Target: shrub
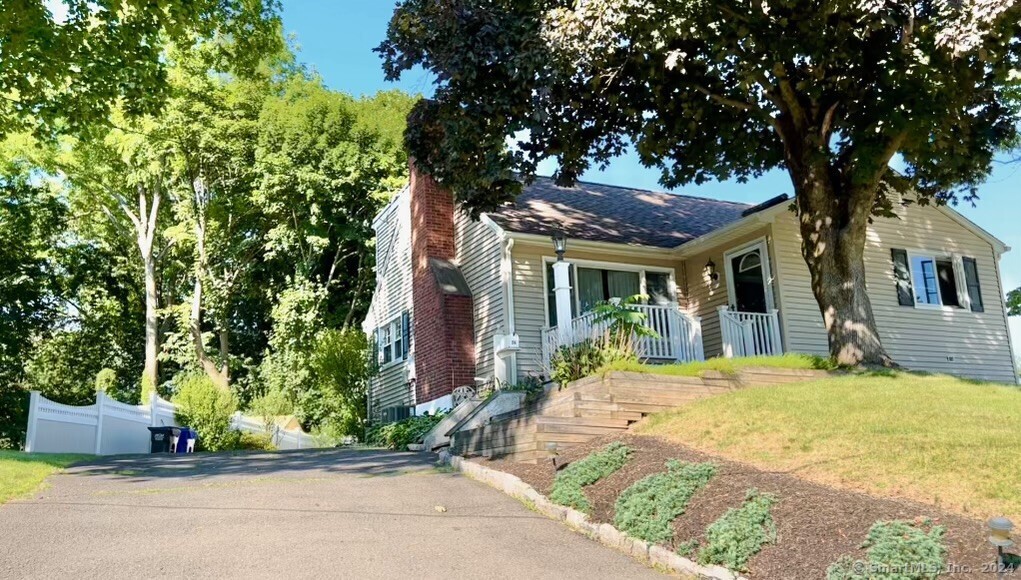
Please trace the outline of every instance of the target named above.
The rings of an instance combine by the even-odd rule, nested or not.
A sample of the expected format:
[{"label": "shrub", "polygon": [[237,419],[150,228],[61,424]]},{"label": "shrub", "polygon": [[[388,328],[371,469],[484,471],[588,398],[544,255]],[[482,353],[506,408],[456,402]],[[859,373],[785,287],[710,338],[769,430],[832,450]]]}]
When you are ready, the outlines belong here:
[{"label": "shrub", "polygon": [[706,485],[715,473],[715,465],[708,463],[692,463],[673,460],[666,463],[667,471],[651,475],[640,480],[622,492],[616,501],[614,524],[620,530],[648,542],[663,543],[671,539],[673,534],[671,522],[684,512],[692,496]]},{"label": "shrub", "polygon": [[762,494],[753,489],[748,491],[743,505],[739,508],[731,508],[720,518],[706,529],[705,546],[698,552],[698,561],[703,564],[718,564],[736,571],[745,571],[748,560],[758,552],[764,544],[775,541],[776,531],[770,512],[772,506],[775,502],[775,498],[767,494]]},{"label": "shrub", "polygon": [[515,385],[505,386],[501,389],[505,391],[522,392],[526,393],[525,402],[530,403],[535,401],[542,397],[545,391],[545,388],[541,378],[533,374],[529,374],[522,380]]},{"label": "shrub", "polygon": [[240,432],[235,449],[243,450],[264,451],[271,451],[276,449],[272,442],[272,436],[268,433],[260,433],[258,434],[246,432]]},{"label": "shrub", "polygon": [[192,373],[175,377],[174,381],[178,391],[172,400],[178,407],[176,418],[180,424],[195,429],[199,435],[197,443],[200,450],[213,451],[229,450],[238,448],[242,435],[230,427],[231,417],[237,410],[237,400],[233,393],[216,387],[205,374]]},{"label": "shrub", "polygon": [[862,547],[867,549],[867,563],[853,560],[850,556],[844,556],[827,569],[827,580],[892,579],[905,580],[928,579],[937,577],[944,568],[947,551],[942,541],[945,530],[940,526],[934,526],[930,520],[920,519],[914,522],[900,521],[880,521],[873,525]]},{"label": "shrub", "polygon": [[375,426],[369,430],[366,436],[366,442],[370,445],[378,446],[396,450],[406,450],[409,444],[421,443],[425,435],[435,427],[444,417],[444,412],[431,415],[414,416],[398,422]]},{"label": "shrub", "polygon": [[569,465],[556,475],[550,496],[550,500],[558,504],[570,507],[586,513],[591,513],[591,506],[583,492],[583,487],[593,484],[617,471],[626,464],[631,452],[629,448],[620,441],[611,443],[602,449],[592,453],[586,457]]}]

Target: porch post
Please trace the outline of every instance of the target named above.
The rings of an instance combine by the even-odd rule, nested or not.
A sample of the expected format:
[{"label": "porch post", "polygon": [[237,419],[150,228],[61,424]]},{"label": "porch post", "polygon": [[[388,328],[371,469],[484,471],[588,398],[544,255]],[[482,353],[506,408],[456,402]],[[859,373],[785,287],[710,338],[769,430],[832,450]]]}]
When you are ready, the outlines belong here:
[{"label": "porch post", "polygon": [[560,339],[560,345],[566,345],[571,343],[572,325],[573,318],[571,305],[572,299],[570,281],[570,262],[559,260],[553,264],[555,302],[557,319],[557,329]]}]

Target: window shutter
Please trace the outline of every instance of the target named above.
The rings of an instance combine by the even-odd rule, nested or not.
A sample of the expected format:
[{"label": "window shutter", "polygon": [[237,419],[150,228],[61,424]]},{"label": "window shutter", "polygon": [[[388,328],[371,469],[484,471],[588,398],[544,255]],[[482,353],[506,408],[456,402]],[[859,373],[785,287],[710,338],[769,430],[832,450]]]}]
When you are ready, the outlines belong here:
[{"label": "window shutter", "polygon": [[966,309],[970,308],[970,299],[967,288],[966,277],[964,270],[962,257],[956,254],[952,256],[953,273],[955,280],[956,290],[958,303],[960,307]]},{"label": "window shutter", "polygon": [[410,314],[405,310],[402,314],[402,321],[403,337],[402,335],[404,357],[406,358],[409,356],[410,348],[410,339],[411,335],[410,324]]},{"label": "window shutter", "polygon": [[900,306],[914,306],[913,290],[912,286],[910,268],[906,249],[891,249],[898,300]]},{"label": "window shutter", "polygon": [[984,306],[982,301],[981,290],[977,268],[977,263],[974,258],[964,257],[962,262],[965,278],[965,282],[972,312],[984,312]]}]

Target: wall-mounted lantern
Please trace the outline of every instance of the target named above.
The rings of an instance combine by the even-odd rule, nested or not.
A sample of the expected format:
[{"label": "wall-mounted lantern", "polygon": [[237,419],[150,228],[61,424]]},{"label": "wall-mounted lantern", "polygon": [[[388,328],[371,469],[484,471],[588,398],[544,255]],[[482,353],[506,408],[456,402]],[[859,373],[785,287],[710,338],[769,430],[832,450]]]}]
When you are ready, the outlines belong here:
[{"label": "wall-mounted lantern", "polygon": [[719,279],[719,274],[716,265],[712,259],[709,260],[704,267],[704,272],[711,282],[717,282]]}]

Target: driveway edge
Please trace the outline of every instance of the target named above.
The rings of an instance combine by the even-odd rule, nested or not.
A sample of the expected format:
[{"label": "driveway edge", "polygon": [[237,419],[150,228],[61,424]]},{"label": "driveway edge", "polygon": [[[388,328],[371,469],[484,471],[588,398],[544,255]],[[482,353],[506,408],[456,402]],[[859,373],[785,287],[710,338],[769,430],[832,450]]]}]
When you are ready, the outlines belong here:
[{"label": "driveway edge", "polygon": [[571,529],[607,546],[648,564],[685,576],[693,576],[701,579],[724,580],[747,580],[722,566],[704,566],[677,554],[664,547],[633,538],[609,524],[599,524],[590,522],[586,514],[573,509],[555,504],[519,478],[507,473],[491,469],[458,456],[442,452],[439,461],[470,478],[489,485],[520,501],[530,508],[547,517],[564,523]]}]

